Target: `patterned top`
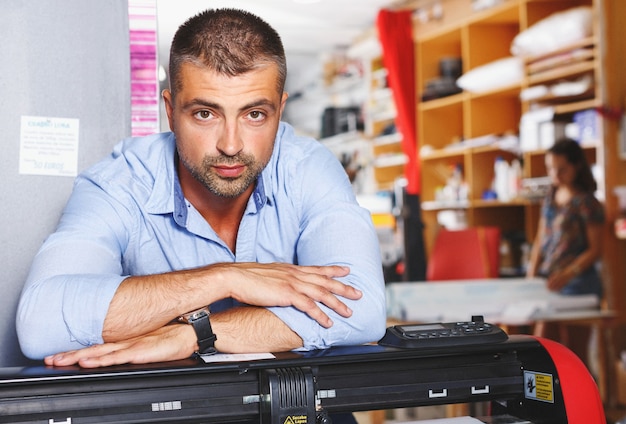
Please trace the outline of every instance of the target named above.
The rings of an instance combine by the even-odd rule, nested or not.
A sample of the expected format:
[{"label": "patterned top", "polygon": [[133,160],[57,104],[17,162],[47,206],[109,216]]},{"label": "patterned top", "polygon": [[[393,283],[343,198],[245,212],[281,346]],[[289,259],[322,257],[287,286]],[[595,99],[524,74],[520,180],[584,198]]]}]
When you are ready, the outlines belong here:
[{"label": "patterned top", "polygon": [[549,275],[552,271],[565,268],[579,255],[589,247],[586,233],[587,224],[602,224],[606,221],[603,207],[592,193],[583,193],[575,194],[568,204],[560,206],[555,203],[555,190],[554,186],[548,193],[542,205],[541,215],[545,218],[546,222],[544,237],[541,243],[541,251],[543,258],[539,271],[540,275]]}]

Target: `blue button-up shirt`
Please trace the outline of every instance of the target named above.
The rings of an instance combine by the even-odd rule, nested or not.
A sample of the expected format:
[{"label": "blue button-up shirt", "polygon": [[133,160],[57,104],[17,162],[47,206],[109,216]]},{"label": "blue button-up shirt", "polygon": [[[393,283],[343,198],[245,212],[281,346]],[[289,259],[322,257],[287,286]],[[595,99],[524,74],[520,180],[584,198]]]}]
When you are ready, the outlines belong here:
[{"label": "blue button-up shirt", "polygon": [[[127,276],[153,274],[198,267],[219,262],[281,262],[305,265],[345,265],[351,269],[350,275],[339,279],[363,291],[363,297],[356,301],[343,299],[353,311],[351,318],[343,318],[321,304],[335,324],[327,330],[305,314],[292,307],[269,308],[302,338],[306,349],[319,348],[342,344],[356,344],[378,340],[384,332],[385,318],[384,284],[378,242],[369,212],[358,205],[345,172],[334,156],[317,141],[296,136],[289,125],[281,123],[271,159],[258,180],[239,227],[235,252],[231,251],[199,213],[183,196],[175,166],[175,136],[171,133],[124,140],[115,147],[111,155],[79,176],[56,231],[45,242],[35,258],[18,306],[17,329],[22,351],[28,357],[37,358],[102,342],[103,323],[111,300],[118,286]],[[211,306],[216,311],[233,306],[234,300],[224,299]]]}]

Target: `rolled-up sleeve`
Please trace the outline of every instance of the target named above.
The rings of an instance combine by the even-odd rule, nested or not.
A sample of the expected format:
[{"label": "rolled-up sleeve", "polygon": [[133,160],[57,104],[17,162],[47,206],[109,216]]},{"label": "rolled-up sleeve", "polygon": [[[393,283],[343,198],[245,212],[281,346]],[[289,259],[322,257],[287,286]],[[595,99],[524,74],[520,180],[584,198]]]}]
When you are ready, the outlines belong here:
[{"label": "rolled-up sleeve", "polygon": [[102,328],[109,304],[118,286],[123,280],[121,265],[122,240],[118,236],[122,231],[118,212],[94,184],[79,179],[64,211],[56,231],[44,243],[35,257],[18,305],[16,328],[21,349],[26,356],[32,359],[40,359],[49,354],[81,348],[96,343],[102,343]]},{"label": "rolled-up sleeve", "polygon": [[329,153],[315,154],[315,160],[305,160],[297,166],[292,177],[292,190],[297,207],[302,211],[297,249],[297,262],[301,265],[342,265],[350,268],[350,274],[340,280],[362,291],[362,298],[358,300],[341,299],[354,311],[348,319],[343,317],[323,305],[319,306],[333,319],[333,325],[326,329],[300,311],[290,308],[270,308],[273,312],[303,339],[305,349],[327,348],[333,345],[351,345],[377,341],[383,336],[386,325],[385,292],[379,244],[370,213],[358,205],[346,174],[336,159]]}]

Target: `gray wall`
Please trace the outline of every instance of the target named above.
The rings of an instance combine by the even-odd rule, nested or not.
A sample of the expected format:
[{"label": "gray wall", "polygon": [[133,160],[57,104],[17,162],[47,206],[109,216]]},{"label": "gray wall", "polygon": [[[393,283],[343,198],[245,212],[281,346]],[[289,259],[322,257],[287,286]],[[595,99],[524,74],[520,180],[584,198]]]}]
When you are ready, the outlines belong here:
[{"label": "gray wall", "polygon": [[79,119],[78,172],[108,153],[116,142],[130,134],[130,65],[128,15],[128,4],[126,0],[105,1],[93,0],[2,0],[0,11],[0,120],[2,153],[0,157],[0,284],[2,288],[0,299],[0,366],[12,366],[27,363],[19,350],[15,330],[16,303],[33,257],[43,240],[54,228],[72,187],[74,177],[19,175],[20,116],[37,116]]}]

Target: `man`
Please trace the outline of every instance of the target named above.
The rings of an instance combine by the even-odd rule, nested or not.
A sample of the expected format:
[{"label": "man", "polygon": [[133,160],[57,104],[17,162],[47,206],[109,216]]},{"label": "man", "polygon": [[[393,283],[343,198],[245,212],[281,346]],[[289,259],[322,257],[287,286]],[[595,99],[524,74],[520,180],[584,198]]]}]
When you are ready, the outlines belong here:
[{"label": "man", "polygon": [[227,9],[206,11],[188,20],[176,33],[171,47],[170,88],[163,93],[171,133],[121,141],[110,156],[80,175],[55,233],[47,239],[34,260],[18,306],[17,329],[22,350],[29,358],[44,358],[47,365],[95,367],[126,363],[143,363],[186,358],[196,352],[260,352],[321,348],[339,344],[355,344],[379,340],[385,329],[384,287],[378,245],[369,214],[357,205],[348,180],[339,162],[316,141],[295,136],[291,127],[279,121],[288,95],[284,91],[286,61],[280,37],[267,23],[247,12]]}]

